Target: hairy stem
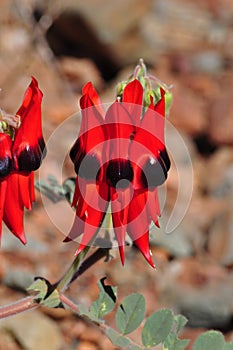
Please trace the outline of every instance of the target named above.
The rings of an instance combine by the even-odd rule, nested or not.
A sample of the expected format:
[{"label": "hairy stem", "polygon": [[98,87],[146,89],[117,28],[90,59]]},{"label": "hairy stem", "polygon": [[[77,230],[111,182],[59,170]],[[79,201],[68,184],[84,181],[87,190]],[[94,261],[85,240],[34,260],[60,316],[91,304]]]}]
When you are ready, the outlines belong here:
[{"label": "hairy stem", "polygon": [[33,309],[39,306],[39,304],[34,302],[34,296],[29,296],[10,304],[3,306],[0,307],[0,319],[15,315],[28,310]]},{"label": "hairy stem", "polygon": [[[76,257],[70,267],[62,278],[58,282],[53,285],[59,292],[60,296],[60,300],[69,307],[75,312],[78,313],[79,311],[77,306],[63,294],[63,293],[70,283],[71,283],[81,275],[103,257],[107,256],[109,250],[101,248],[97,249],[93,254],[83,261],[90,247],[85,247],[83,251]],[[0,319],[15,315],[31,309],[37,308],[41,304],[34,302],[35,296],[36,295],[29,296],[17,301],[7,305],[0,307]]]},{"label": "hairy stem", "polygon": [[75,313],[79,313],[79,309],[77,305],[62,293],[60,293],[60,298],[61,302],[67,306]]}]

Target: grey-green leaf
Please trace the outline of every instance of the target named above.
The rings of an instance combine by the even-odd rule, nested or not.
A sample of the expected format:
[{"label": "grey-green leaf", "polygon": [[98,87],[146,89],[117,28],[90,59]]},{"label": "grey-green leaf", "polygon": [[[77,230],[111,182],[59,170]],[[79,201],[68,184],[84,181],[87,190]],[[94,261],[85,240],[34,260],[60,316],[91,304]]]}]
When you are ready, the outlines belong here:
[{"label": "grey-green leaf", "polygon": [[29,291],[34,291],[38,292],[36,296],[35,297],[35,301],[36,301],[45,306],[53,308],[62,305],[60,300],[60,296],[58,291],[52,287],[50,283],[46,280],[42,278],[37,278],[28,288]]},{"label": "grey-green leaf", "polygon": [[48,307],[53,308],[58,307],[56,306],[62,305],[60,300],[60,296],[58,291],[55,289],[50,295],[41,301],[41,304]]},{"label": "grey-green leaf", "polygon": [[222,333],[217,331],[212,330],[201,334],[196,340],[193,346],[193,350],[201,350],[205,349],[218,350],[223,350],[224,348],[224,337]]},{"label": "grey-green leaf", "polygon": [[223,350],[233,350],[233,342],[229,342],[231,343],[225,343],[224,348],[223,346]]},{"label": "grey-green leaf", "polygon": [[117,332],[113,329],[109,327],[106,332],[107,335],[113,344],[114,345],[120,347],[125,347],[129,345],[130,344],[130,340],[127,338],[123,336]]},{"label": "grey-green leaf", "polygon": [[152,314],[146,321],[142,331],[142,339],[143,345],[149,348],[150,347],[158,345],[160,343],[164,342],[171,330],[174,321],[174,317],[172,312],[168,309],[162,309]]},{"label": "grey-green leaf", "polygon": [[181,340],[177,338],[175,334],[172,335],[167,337],[166,342],[164,344],[164,350],[185,350],[185,349],[189,342],[189,340]]},{"label": "grey-green leaf", "polygon": [[176,324],[176,332],[177,334],[181,331],[188,321],[188,320],[185,316],[181,315],[177,315],[174,317]]},{"label": "grey-green leaf", "polygon": [[93,322],[97,323],[98,324],[104,323],[105,322],[101,319],[100,319],[97,317],[91,312],[90,311],[87,305],[79,304],[78,303],[79,313],[80,315],[85,317],[92,321]]},{"label": "grey-green leaf", "polygon": [[135,330],[141,323],[143,320],[145,316],[145,308],[146,308],[144,296],[138,293],[135,293],[128,296],[124,299],[122,303],[119,307],[116,314],[116,323],[117,327],[122,334],[128,334]]},{"label": "grey-green leaf", "polygon": [[80,315],[82,316],[85,315],[83,316],[88,316],[90,312],[89,309],[89,307],[87,305],[83,304],[78,304],[78,307]]},{"label": "grey-green leaf", "polygon": [[129,345],[129,350],[142,350],[145,348],[141,348],[143,347],[136,345],[133,344]]},{"label": "grey-green leaf", "polygon": [[178,316],[174,316],[175,326],[175,330],[173,326],[173,329],[171,333],[170,331],[170,333],[164,342],[164,349],[167,350],[184,350],[189,342],[189,340],[181,340],[178,338],[178,334],[185,325],[187,322],[187,318],[181,315],[176,315]]},{"label": "grey-green leaf", "polygon": [[114,287],[106,285],[104,283],[105,278],[104,278],[97,282],[100,290],[99,298],[95,301],[94,301],[90,308],[90,311],[93,315],[99,319],[99,318],[103,318],[103,316],[112,311],[115,305],[116,299],[117,287]]},{"label": "grey-green leaf", "polygon": [[29,291],[33,291],[38,292],[36,296],[35,295],[35,300],[39,301],[44,299],[48,291],[48,286],[45,280],[41,278],[37,278],[27,289]]}]

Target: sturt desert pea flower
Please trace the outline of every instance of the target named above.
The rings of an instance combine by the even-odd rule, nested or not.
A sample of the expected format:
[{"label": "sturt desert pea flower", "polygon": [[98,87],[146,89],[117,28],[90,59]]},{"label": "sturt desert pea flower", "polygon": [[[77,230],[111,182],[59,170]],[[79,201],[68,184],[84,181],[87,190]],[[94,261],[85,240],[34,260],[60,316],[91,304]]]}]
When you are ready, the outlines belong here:
[{"label": "sturt desert pea flower", "polygon": [[170,165],[170,161],[164,143],[164,129],[165,115],[171,100],[171,95],[163,84],[159,83],[154,90],[151,86],[151,82],[142,59],[135,70],[134,75],[127,81],[121,83],[118,87],[117,99],[105,112],[98,95],[91,82],[84,86],[80,103],[82,118],[79,136],[69,153],[77,174],[75,191],[72,205],[76,208],[76,217],[72,228],[65,242],[74,239],[83,234],[79,247],[76,254],[80,253],[85,247],[93,242],[104,220],[106,213],[111,216],[112,223],[119,248],[122,263],[124,264],[124,251],[126,232],[150,264],[154,267],[149,246],[149,227],[153,221],[159,227],[158,218],[160,214],[160,209],[158,195],[158,186],[165,182]]},{"label": "sturt desert pea flower", "polygon": [[25,244],[26,240],[23,223],[24,213],[24,207],[30,210],[32,207],[32,203],[35,199],[34,186],[34,171],[39,168],[46,151],[45,144],[42,133],[41,108],[41,104],[43,95],[36,80],[33,76],[31,82],[26,91],[21,105],[15,116],[9,115],[2,111],[0,117],[0,235],[2,231],[2,219],[11,232]]}]

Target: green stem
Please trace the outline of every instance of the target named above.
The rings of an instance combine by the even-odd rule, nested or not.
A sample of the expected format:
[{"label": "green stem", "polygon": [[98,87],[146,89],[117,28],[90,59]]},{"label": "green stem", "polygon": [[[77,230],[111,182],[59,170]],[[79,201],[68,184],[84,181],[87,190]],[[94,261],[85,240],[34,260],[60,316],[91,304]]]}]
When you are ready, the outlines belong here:
[{"label": "green stem", "polygon": [[74,274],[75,274],[82,263],[82,262],[84,258],[88,252],[90,248],[89,246],[86,246],[75,258],[73,262],[70,267],[65,274],[61,279],[56,285],[56,289],[59,291],[64,292],[67,287],[73,278]]},{"label": "green stem", "polygon": [[[83,261],[84,257],[89,252],[90,247],[85,247],[83,251],[77,256],[75,258],[73,262],[70,267],[62,278],[56,283],[51,287],[58,290],[60,295],[60,300],[68,306],[74,310],[72,311],[78,312],[78,307],[67,298],[65,297],[63,293],[69,284],[72,282],[82,274],[95,263],[102,258],[108,254],[108,250],[99,248],[93,254]],[[21,313],[25,311],[39,307],[39,303],[35,302],[36,297],[37,296],[33,295],[4,306],[0,306],[0,319],[8,317]]]},{"label": "green stem", "polygon": [[83,261],[83,262],[74,274],[70,282],[68,283],[70,284],[79,277],[87,270],[96,263],[96,262],[105,257],[107,260],[109,256],[109,252],[108,248],[98,248],[95,252]]}]

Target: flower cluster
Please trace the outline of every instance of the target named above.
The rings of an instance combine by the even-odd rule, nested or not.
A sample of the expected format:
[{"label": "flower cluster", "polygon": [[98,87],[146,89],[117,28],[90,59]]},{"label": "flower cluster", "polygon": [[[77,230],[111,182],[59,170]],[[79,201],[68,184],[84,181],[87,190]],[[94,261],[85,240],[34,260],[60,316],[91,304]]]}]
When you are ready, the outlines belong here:
[{"label": "flower cluster", "polygon": [[167,90],[161,85],[155,89],[151,88],[150,81],[146,73],[145,65],[141,62],[135,71],[134,77],[119,85],[117,99],[105,112],[104,108],[96,91],[90,82],[83,87],[80,103],[82,118],[79,135],[70,152],[70,157],[74,164],[76,175],[76,187],[72,204],[76,209],[76,217],[72,228],[65,241],[72,240],[83,234],[79,247],[76,254],[80,253],[85,247],[93,242],[106,215],[110,211],[112,223],[119,248],[122,264],[124,264],[124,250],[126,231],[149,263],[154,267],[149,246],[149,227],[152,221],[159,227],[158,220],[160,213],[157,187],[165,182],[170,165],[170,161],[164,143],[165,95]]},{"label": "flower cluster", "polygon": [[45,145],[42,133],[41,118],[41,103],[43,95],[38,86],[37,80],[33,77],[31,82],[25,93],[22,104],[15,116],[9,115],[2,111],[0,117],[0,235],[2,231],[2,219],[12,233],[17,237],[25,244],[26,240],[23,223],[24,211],[24,207],[30,209],[35,198],[34,187],[34,170],[38,169],[45,154]]}]

